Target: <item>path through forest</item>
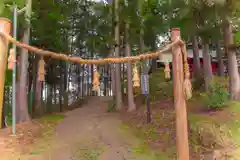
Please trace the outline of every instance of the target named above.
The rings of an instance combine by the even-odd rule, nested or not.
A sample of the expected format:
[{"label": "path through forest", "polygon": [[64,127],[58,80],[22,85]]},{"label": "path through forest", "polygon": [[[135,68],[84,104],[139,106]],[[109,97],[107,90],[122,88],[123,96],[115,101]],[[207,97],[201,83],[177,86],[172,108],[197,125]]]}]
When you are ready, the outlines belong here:
[{"label": "path through forest", "polygon": [[106,113],[106,99],[101,99],[100,101],[97,97],[90,100],[86,105],[82,107],[66,113],[66,118],[60,122],[56,129],[56,143],[54,149],[46,155],[45,155],[44,159],[59,160],[113,160],[142,160],[140,159],[146,160],[150,159],[150,155],[136,154],[134,148],[142,145],[138,138],[134,136],[127,132],[123,129],[121,120],[117,116],[117,114],[111,113],[112,114]]}]

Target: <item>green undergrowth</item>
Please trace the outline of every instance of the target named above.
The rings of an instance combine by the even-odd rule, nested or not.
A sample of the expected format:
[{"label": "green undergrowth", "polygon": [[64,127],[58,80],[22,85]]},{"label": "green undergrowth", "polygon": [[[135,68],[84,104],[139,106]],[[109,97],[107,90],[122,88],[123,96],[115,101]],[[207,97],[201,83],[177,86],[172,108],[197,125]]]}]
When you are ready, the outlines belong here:
[{"label": "green undergrowth", "polygon": [[79,148],[76,146],[77,149],[74,150],[71,157],[71,160],[98,160],[100,155],[101,155],[102,151],[102,149],[98,147],[94,146],[96,147],[83,148]]},{"label": "green undergrowth", "polygon": [[50,149],[54,147],[55,143],[55,133],[57,124],[61,122],[65,117],[64,115],[60,114],[56,114],[54,115],[48,115],[44,116],[38,120],[37,120],[41,128],[41,137],[37,137],[36,141],[30,148],[29,152],[29,156],[39,156],[50,150]]},{"label": "green undergrowth", "polygon": [[66,117],[64,115],[60,114],[57,114],[53,115],[47,115],[42,117],[41,120],[45,121],[58,122],[64,119]]},{"label": "green undergrowth", "polygon": [[150,98],[151,102],[157,101],[164,100],[171,98],[172,98],[173,92],[172,82],[171,81],[167,81],[164,76],[164,70],[162,69],[158,69],[150,75],[149,80]]},{"label": "green undergrowth", "polygon": [[113,100],[109,100],[107,103],[108,107],[107,105],[107,112],[115,112],[116,110],[116,102]]},{"label": "green undergrowth", "polygon": [[[137,156],[141,157],[141,159],[148,160],[172,160],[172,155],[170,154],[171,150],[167,151],[163,152],[163,151],[155,149],[149,145],[146,141],[146,138],[144,134],[140,134],[144,132],[140,132],[135,128],[131,127],[127,124],[122,124],[120,127],[122,135],[128,138],[129,139],[131,139],[131,146],[129,149],[130,152]],[[158,135],[153,131],[149,136],[152,136],[152,138],[157,138]],[[150,129],[152,128],[147,128]]]},{"label": "green undergrowth", "polygon": [[[214,77],[212,89],[212,94],[202,94],[201,91],[194,90],[192,99],[188,101],[188,105],[201,110],[199,111],[194,111],[188,108],[189,136],[191,155],[199,157],[208,152],[211,152],[215,150],[230,150],[232,151],[224,154],[224,156],[240,159],[240,103],[234,102],[229,102],[227,92],[228,79],[226,78]],[[163,126],[164,122],[167,126],[171,120],[176,115],[172,114],[173,117],[168,117],[163,122],[160,117],[161,121],[153,122],[157,124],[146,125],[139,127],[134,127],[127,125],[126,129],[130,130],[141,139],[141,143],[137,147],[133,147],[134,152],[147,154],[150,152],[155,152],[153,148],[149,148],[145,140],[150,139],[153,141],[162,141],[161,143],[170,142],[171,134],[167,133],[159,133],[157,126]],[[173,92],[172,83],[165,80],[163,69],[160,69],[150,75],[150,96],[151,104],[173,98]],[[168,149],[163,152],[159,151],[157,152],[165,158],[157,158],[160,159],[173,159],[176,155],[175,140],[173,144],[169,144]],[[175,132],[173,126],[168,132]],[[221,84],[219,86],[214,84]]]},{"label": "green undergrowth", "polygon": [[202,113],[193,113],[189,112],[188,117],[190,129],[190,133],[189,137],[191,146],[194,152],[201,154],[218,149],[223,150],[231,150],[231,152],[225,153],[230,159],[240,157],[240,136],[239,138],[240,132],[240,103],[235,102],[231,102],[225,108],[220,111],[215,111],[211,114],[210,112]]}]

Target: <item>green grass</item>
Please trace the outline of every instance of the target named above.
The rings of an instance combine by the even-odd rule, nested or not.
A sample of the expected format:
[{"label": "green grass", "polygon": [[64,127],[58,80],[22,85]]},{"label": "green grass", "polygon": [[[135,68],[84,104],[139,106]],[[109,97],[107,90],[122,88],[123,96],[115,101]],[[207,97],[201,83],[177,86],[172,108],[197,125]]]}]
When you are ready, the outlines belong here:
[{"label": "green grass", "polygon": [[103,153],[105,146],[102,142],[97,139],[95,138],[97,137],[93,137],[89,136],[91,137],[86,137],[83,139],[78,139],[76,144],[71,147],[71,160],[98,160],[100,155]]},{"label": "green grass", "polygon": [[[220,112],[224,113],[222,118],[222,116],[211,116],[207,114],[205,114],[189,113],[188,117],[190,125],[191,131],[190,141],[193,148],[195,152],[207,151],[211,151],[217,148],[230,149],[233,145],[238,147],[232,152],[234,153],[228,153],[231,154],[227,156],[234,157],[239,157],[240,153],[240,103],[238,102],[232,102]],[[224,117],[224,116],[226,113],[226,117]],[[229,117],[227,117],[228,114]]]},{"label": "green grass", "polygon": [[58,122],[64,119],[66,117],[64,115],[60,114],[56,114],[54,115],[47,115],[42,117],[41,120],[49,121],[54,122]]},{"label": "green grass", "polygon": [[158,69],[157,71],[152,73],[149,78],[149,84],[150,94],[150,98],[151,102],[163,100],[165,100],[169,98],[172,98],[173,90],[172,83],[170,81],[166,81],[166,79],[164,77],[164,70],[162,69]]},{"label": "green grass", "polygon": [[65,118],[65,116],[60,114],[56,114],[54,115],[49,115],[43,116],[43,117],[39,119],[39,124],[41,125],[42,135],[42,136],[37,138],[35,143],[31,146],[30,145],[29,154],[30,156],[39,155],[41,155],[50,149],[55,147],[55,130],[56,126],[59,122]]},{"label": "green grass", "polygon": [[[172,150],[170,148],[169,151],[165,152],[152,148],[146,143],[145,138],[146,138],[145,135],[141,134],[142,132],[137,131],[133,128],[126,124],[122,124],[120,127],[121,133],[123,136],[131,140],[131,146],[129,149],[130,152],[137,156],[141,157],[141,159],[148,160],[172,160],[172,155],[168,153],[172,152]],[[154,130],[156,129],[149,127],[148,129],[152,130],[149,133],[152,137],[153,138],[157,139],[157,134]]]},{"label": "green grass", "polygon": [[100,155],[102,152],[103,151],[99,148],[86,148],[84,149],[80,148],[76,150],[71,158],[71,160],[98,160]]}]

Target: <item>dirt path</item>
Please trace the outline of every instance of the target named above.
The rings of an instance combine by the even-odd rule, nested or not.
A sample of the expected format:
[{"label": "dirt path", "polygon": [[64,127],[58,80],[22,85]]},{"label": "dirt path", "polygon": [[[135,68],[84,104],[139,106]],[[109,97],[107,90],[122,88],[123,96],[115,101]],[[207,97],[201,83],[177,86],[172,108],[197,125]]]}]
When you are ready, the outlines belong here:
[{"label": "dirt path", "polygon": [[116,115],[112,114],[106,113],[106,103],[102,100],[97,99],[99,98],[94,98],[89,101],[89,103],[82,108],[76,109],[67,113],[66,114],[66,118],[57,126],[56,131],[56,144],[53,150],[46,155],[43,159],[50,160],[113,160],[143,160],[141,159],[147,160],[151,158],[146,156],[148,155],[138,154],[134,151],[134,147],[138,147],[141,144],[137,138],[126,132],[124,130],[121,126],[122,126],[122,122],[118,119]]}]

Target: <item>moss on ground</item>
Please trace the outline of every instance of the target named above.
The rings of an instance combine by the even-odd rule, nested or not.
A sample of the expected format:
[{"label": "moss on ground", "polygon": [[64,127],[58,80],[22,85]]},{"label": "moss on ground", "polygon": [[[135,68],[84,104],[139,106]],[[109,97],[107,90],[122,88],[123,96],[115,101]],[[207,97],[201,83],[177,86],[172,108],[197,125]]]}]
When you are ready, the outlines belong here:
[{"label": "moss on ground", "polygon": [[235,158],[239,159],[240,151],[240,136],[239,138],[240,132],[240,103],[232,102],[227,107],[222,110],[211,113],[194,113],[190,112],[188,116],[190,125],[190,130],[191,130],[189,138],[194,152],[201,154],[205,152],[216,150],[222,150],[226,153],[223,155],[229,158]]},{"label": "moss on ground", "polygon": [[[230,147],[232,157],[240,157],[240,137],[240,102],[232,102],[225,107],[220,111],[206,111],[206,106],[204,109],[204,101],[199,91],[194,91],[192,99],[188,101],[188,109],[189,131],[189,137],[191,148],[191,154],[198,159],[206,152],[212,151],[218,149],[229,149]],[[158,131],[159,127],[163,127],[162,123],[169,124],[168,122],[176,118],[173,111],[172,117],[168,114],[164,121],[160,118],[155,117],[154,122],[156,124],[145,125],[138,127],[133,125],[128,128],[143,141],[137,147],[133,147],[133,152],[139,153],[143,153],[156,152],[152,148],[147,145],[145,140],[149,138],[154,141],[169,141],[169,134],[164,133],[160,135]],[[157,70],[155,73],[151,74],[149,81],[150,81],[150,89],[151,105],[153,105],[167,99],[172,98],[172,90],[173,90],[171,82],[167,82],[164,78],[164,74],[163,70]],[[176,151],[175,147],[169,146],[167,151],[161,152],[162,147],[158,147],[160,150],[160,154],[158,159],[174,159]],[[228,86],[227,79],[225,78],[214,77],[214,81]],[[155,110],[156,108],[152,106],[152,113],[159,112],[164,112],[164,110]],[[197,109],[201,111],[193,111],[192,108]],[[138,125],[137,122],[134,122],[135,125]],[[141,119],[140,115],[137,116]],[[165,158],[160,158],[162,156]]]},{"label": "moss on ground", "polygon": [[[131,139],[132,144],[130,148],[129,149],[130,152],[134,155],[141,157],[141,159],[148,160],[172,160],[173,158],[170,152],[171,152],[171,150],[163,152],[163,151],[155,149],[149,145],[146,141],[145,137],[146,135],[140,133],[144,133],[145,132],[140,132],[131,127],[127,124],[122,124],[120,128],[121,128],[121,134],[128,139]],[[147,133],[149,134],[149,138],[157,139],[158,136],[154,130],[156,129],[152,126],[149,126],[148,130],[151,130]]]},{"label": "moss on ground", "polygon": [[51,115],[43,116],[40,120],[39,118],[38,123],[40,124],[42,135],[41,133],[41,137],[37,137],[36,141],[31,147],[30,145],[29,152],[27,153],[25,153],[25,155],[30,156],[41,156],[52,147],[54,147],[55,143],[55,131],[57,124],[61,122],[65,117],[64,115],[60,114],[54,114],[56,115]]}]

